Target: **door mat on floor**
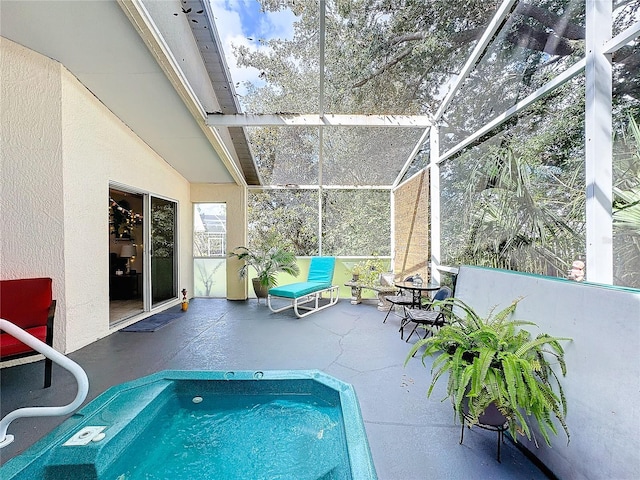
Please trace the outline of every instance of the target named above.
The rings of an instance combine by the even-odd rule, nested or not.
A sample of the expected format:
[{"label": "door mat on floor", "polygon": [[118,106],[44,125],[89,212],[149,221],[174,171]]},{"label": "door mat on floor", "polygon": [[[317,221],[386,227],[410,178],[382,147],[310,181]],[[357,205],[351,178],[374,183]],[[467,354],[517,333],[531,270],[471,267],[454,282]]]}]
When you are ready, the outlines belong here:
[{"label": "door mat on floor", "polygon": [[133,324],[120,330],[122,332],[154,332],[167,325],[182,315],[179,311],[178,313],[159,313],[151,316]]}]

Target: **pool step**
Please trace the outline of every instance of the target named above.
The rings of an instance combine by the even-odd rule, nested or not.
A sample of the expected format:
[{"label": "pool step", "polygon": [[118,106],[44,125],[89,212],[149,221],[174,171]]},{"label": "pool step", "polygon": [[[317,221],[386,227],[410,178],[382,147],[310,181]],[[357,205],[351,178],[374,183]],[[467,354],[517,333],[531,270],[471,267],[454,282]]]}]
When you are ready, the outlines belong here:
[{"label": "pool step", "polygon": [[[144,388],[134,388],[120,392],[97,411],[93,412],[84,419],[82,427],[73,432],[69,438],[65,438],[62,443],[53,447],[50,452],[44,468],[44,480],[57,480],[63,478],[70,478],[88,480],[97,480],[150,423],[156,415],[173,396],[173,381],[159,381]],[[80,445],[69,444],[69,439],[76,436],[81,429],[94,425],[106,426],[103,438]]]}]

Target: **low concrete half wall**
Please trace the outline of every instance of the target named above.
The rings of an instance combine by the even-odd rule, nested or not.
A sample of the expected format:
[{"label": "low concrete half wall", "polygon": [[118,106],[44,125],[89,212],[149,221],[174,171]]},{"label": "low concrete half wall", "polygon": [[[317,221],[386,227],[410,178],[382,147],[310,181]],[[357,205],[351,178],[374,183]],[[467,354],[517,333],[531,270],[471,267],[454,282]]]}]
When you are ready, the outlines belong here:
[{"label": "low concrete half wall", "polygon": [[516,318],[536,322],[541,331],[554,336],[573,338],[573,342],[565,342],[567,375],[562,381],[568,405],[567,422],[571,436],[568,446],[561,428],[550,449],[539,435],[540,449],[524,438],[523,444],[560,479],[640,479],[640,356],[640,291],[495,269],[462,266],[459,271],[455,295],[476,309],[483,316],[495,305],[500,310],[519,297],[524,297],[517,307]]}]

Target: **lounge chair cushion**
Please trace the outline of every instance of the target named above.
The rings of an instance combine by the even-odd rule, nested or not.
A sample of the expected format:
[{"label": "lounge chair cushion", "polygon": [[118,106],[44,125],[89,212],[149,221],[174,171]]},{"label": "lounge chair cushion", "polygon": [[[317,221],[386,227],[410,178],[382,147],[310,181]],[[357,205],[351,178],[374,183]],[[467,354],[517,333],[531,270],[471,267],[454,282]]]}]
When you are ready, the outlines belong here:
[{"label": "lounge chair cushion", "polygon": [[312,257],[306,282],[299,282],[278,287],[274,287],[269,290],[269,294],[273,296],[295,299],[331,287],[335,266],[335,257]]},{"label": "lounge chair cushion", "polygon": [[290,284],[284,286],[271,288],[268,293],[273,296],[288,298],[298,298],[330,287],[332,283],[328,282],[309,281],[305,282],[301,282]]},{"label": "lounge chair cushion", "polygon": [[[311,257],[307,281],[271,288],[267,297],[267,305],[272,312],[277,313],[292,307],[297,317],[301,318],[336,304],[338,300],[338,287],[332,285],[333,276],[335,267],[335,257]],[[287,298],[289,304],[282,307],[273,307],[272,298]],[[309,306],[312,302],[314,306]]]},{"label": "lounge chair cushion", "polygon": [[308,275],[307,282],[319,282],[327,286],[322,288],[328,288],[331,284],[333,277],[335,266],[335,257],[312,257]]}]

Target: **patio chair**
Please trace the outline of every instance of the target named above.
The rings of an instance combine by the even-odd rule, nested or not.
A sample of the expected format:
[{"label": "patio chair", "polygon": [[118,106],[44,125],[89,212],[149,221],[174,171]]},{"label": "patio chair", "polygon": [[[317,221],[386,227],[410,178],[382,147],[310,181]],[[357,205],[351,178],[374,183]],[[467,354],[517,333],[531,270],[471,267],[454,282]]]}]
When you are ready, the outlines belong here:
[{"label": "patio chair", "polygon": [[[395,310],[395,306],[401,306],[403,311],[403,315],[401,315],[401,323],[406,317],[406,307],[413,305],[414,298],[412,292],[407,292],[400,288],[395,295],[385,296],[384,299],[391,304],[389,309],[383,321],[385,323],[390,313]],[[404,279],[405,282],[413,282],[413,276],[409,276]]]},{"label": "patio chair", "polygon": [[[0,317],[16,325],[53,348],[54,321],[56,302],[52,297],[52,278],[32,278],[8,280],[0,280]],[[7,333],[0,332],[0,361],[16,359],[39,354],[38,352]],[[44,360],[44,388],[51,387],[52,369],[52,361],[49,357]]]},{"label": "patio chair", "polygon": [[416,331],[419,325],[425,327],[425,333],[423,339],[434,332],[431,328],[439,328],[446,322],[446,310],[442,306],[434,307],[433,302],[446,300],[452,296],[452,291],[449,287],[443,286],[434,295],[432,303],[428,305],[426,309],[406,309],[407,320],[405,326],[412,322],[416,324],[405,341],[407,342],[415,332],[420,338],[420,334]]},{"label": "patio chair", "polygon": [[[338,286],[332,285],[332,281],[335,267],[335,257],[312,257],[306,282],[300,282],[271,288],[268,293],[267,300],[267,305],[272,312],[277,313],[292,308],[299,319],[334,305],[338,302]],[[282,307],[274,308],[272,301],[276,299],[286,299],[289,303]],[[329,293],[329,299],[321,299],[324,293]],[[306,305],[313,302],[312,306]]]}]

